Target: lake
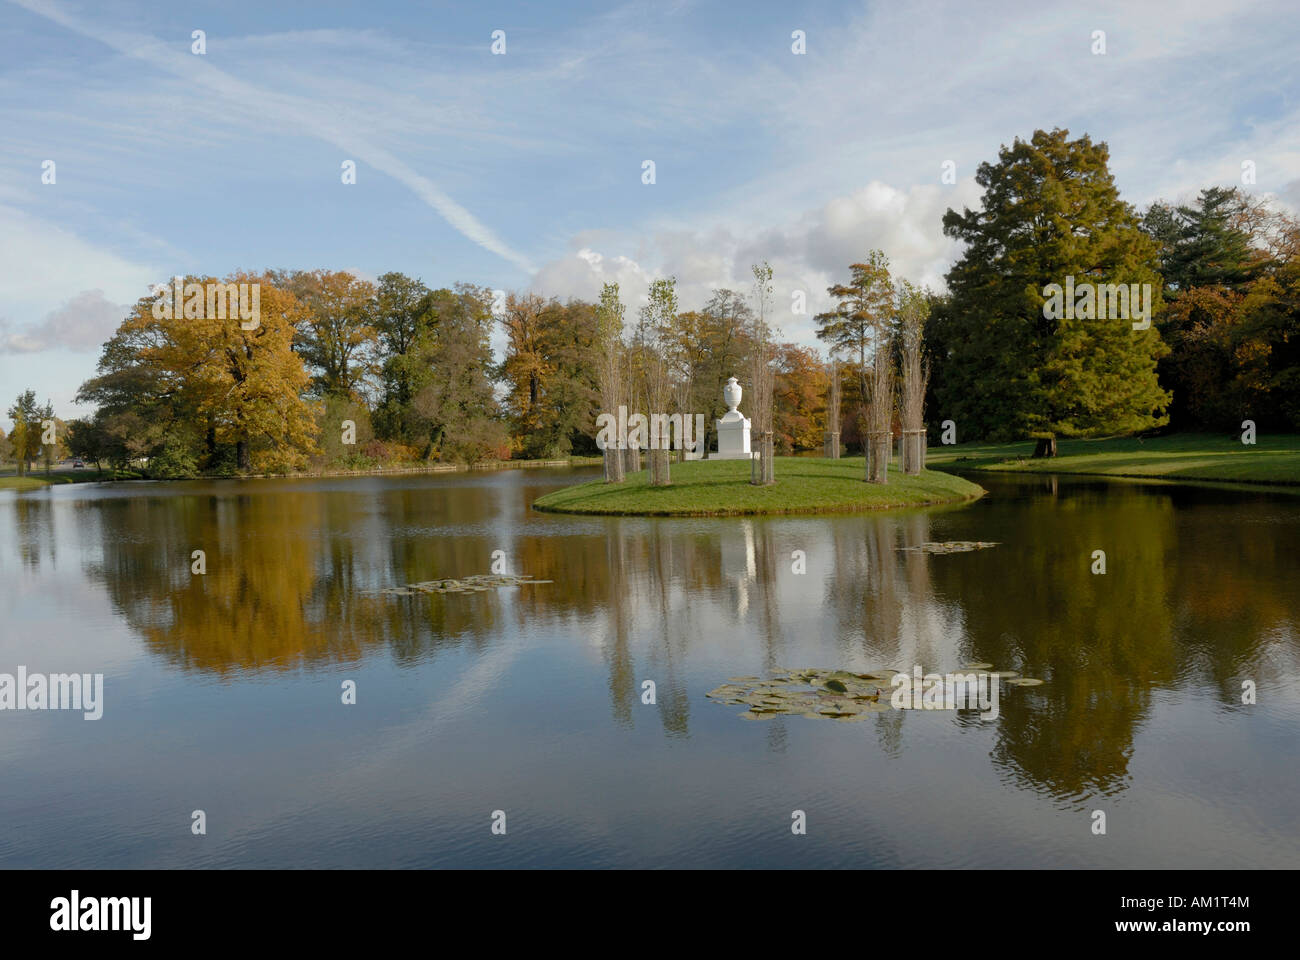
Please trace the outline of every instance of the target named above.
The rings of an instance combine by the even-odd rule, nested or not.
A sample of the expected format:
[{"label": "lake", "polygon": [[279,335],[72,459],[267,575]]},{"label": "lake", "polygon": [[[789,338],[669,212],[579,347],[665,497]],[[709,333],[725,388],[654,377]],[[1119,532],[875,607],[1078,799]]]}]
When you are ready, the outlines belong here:
[{"label": "lake", "polygon": [[[103,673],[103,718],[52,710],[0,711],[0,867],[1294,867],[1300,860],[1300,495],[1058,477],[971,476],[990,493],[970,505],[875,515],[756,519],[608,519],[536,513],[528,505],[544,492],[597,475],[595,469],[535,469],[396,477],[66,485],[28,493],[0,492],[0,671]],[[704,695],[730,677],[799,668],[949,672],[972,660],[1044,680],[1040,687],[1002,687],[996,720],[972,711],[879,711],[858,722],[789,717],[752,721]],[[489,573],[498,550],[509,574],[550,581],[443,595],[383,593],[408,583]],[[899,548],[945,540],[997,541],[994,548],[938,556]],[[805,812],[807,835],[791,833],[794,810]],[[206,574],[192,574],[193,551],[205,551]],[[1106,551],[1106,574],[1093,574],[1093,551]],[[193,811],[204,811],[206,834],[192,832]],[[504,812],[506,834],[493,834],[494,811]],[[654,681],[655,704],[642,703],[645,680]],[[1105,813],[1105,835],[1094,834],[1094,810]],[[345,682],[355,682],[355,704],[343,704]]]}]

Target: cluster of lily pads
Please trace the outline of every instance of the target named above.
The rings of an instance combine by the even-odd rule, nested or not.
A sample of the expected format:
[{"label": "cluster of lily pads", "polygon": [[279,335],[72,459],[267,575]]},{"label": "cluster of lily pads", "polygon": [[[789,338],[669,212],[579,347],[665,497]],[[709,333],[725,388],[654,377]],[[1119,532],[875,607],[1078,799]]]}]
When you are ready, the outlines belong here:
[{"label": "cluster of lily pads", "polygon": [[383,593],[388,595],[409,596],[419,593],[434,594],[481,592],[523,584],[541,584],[554,582],[549,580],[540,580],[517,576],[489,574],[490,575],[472,575],[457,579],[442,579],[409,584],[405,586],[385,589]]},{"label": "cluster of lily pads", "polygon": [[847,721],[861,721],[870,713],[889,710],[888,705],[880,703],[882,687],[887,689],[894,670],[875,673],[855,673],[839,670],[804,669],[783,672],[767,680],[756,677],[734,677],[706,695],[718,702],[730,705],[745,705],[749,708],[739,716],[748,720],[768,719],[781,715]]},{"label": "cluster of lily pads", "polygon": [[999,542],[968,541],[949,541],[945,542],[928,542],[917,545],[898,548],[903,551],[937,554],[946,554],[971,551],[989,548],[999,545]]},{"label": "cluster of lily pads", "polygon": [[[752,676],[732,677],[706,695],[716,702],[728,705],[742,705],[749,708],[738,715],[747,720],[770,719],[779,716],[799,716],[812,719],[829,719],[849,722],[865,720],[869,714],[887,711],[892,678],[899,672],[891,669],[864,673],[809,668],[797,670],[783,670],[767,680]],[[1002,670],[988,674],[1010,685],[1024,687],[1042,685],[1042,680],[1022,677],[1015,671]],[[992,664],[970,663],[963,666],[964,671],[991,671]]]},{"label": "cluster of lily pads", "polygon": [[991,671],[990,675],[1009,685],[1025,687],[1043,685],[1043,680],[1034,678],[1023,677],[1016,671],[1003,670],[994,672],[990,663],[975,662],[962,665],[962,671]]}]

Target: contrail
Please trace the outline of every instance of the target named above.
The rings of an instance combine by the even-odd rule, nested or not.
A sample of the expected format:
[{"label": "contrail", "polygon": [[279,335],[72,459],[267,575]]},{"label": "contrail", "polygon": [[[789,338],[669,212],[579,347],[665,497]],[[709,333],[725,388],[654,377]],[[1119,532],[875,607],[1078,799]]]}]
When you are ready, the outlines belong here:
[{"label": "contrail", "polygon": [[405,185],[465,237],[531,274],[537,271],[528,259],[497,238],[494,233],[426,177],[412,169],[390,153],[341,128],[320,112],[311,101],[266,91],[210,65],[204,57],[178,51],[173,44],[165,44],[154,38],[85,24],[49,0],[9,0],[15,4],[84,36],[104,43],[119,52],[192,81],[282,127],[296,127],[383,172]]}]

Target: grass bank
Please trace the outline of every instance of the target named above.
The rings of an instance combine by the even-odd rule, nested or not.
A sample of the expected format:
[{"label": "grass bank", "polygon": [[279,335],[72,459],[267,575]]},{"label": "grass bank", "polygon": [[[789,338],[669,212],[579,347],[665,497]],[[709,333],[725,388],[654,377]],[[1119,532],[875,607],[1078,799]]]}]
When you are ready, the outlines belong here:
[{"label": "grass bank", "polygon": [[416,465],[377,466],[365,469],[324,468],[294,473],[219,475],[201,474],[193,478],[151,478],[139,470],[106,470],[99,472],[92,468],[78,471],[52,471],[48,477],[40,470],[23,477],[15,476],[12,469],[6,470],[0,469],[0,489],[27,490],[59,484],[151,479],[163,481],[175,479],[308,479],[353,476],[385,476],[468,471],[587,466],[601,465],[601,457],[575,456],[566,459],[546,460],[501,460],[481,461],[471,465],[435,463]]},{"label": "grass bank", "polygon": [[953,446],[931,446],[927,453],[927,465],[940,468],[949,467],[965,470],[1055,473],[1213,482],[1300,485],[1300,435],[1259,435],[1255,445],[1243,445],[1237,436],[1186,433],[1150,438],[1119,438],[1058,441],[1057,458],[1032,460],[1034,441],[1006,444],[961,444]]},{"label": "grass bank", "polygon": [[56,471],[47,476],[41,471],[19,477],[11,471],[0,473],[0,490],[30,490],[53,485],[120,480],[141,479],[139,472],[127,471],[105,471],[101,474],[93,469],[84,471]]},{"label": "grass bank", "polygon": [[671,464],[671,487],[649,487],[647,470],[633,475],[621,484],[606,484],[602,480],[566,487],[543,496],[532,504],[538,510],[563,513],[618,515],[691,516],[856,512],[956,502],[976,498],[985,492],[977,485],[955,475],[932,471],[910,478],[892,470],[887,485],[864,483],[864,460],[859,457],[833,461],[816,458],[777,458],[774,467],[776,484],[760,487],[749,484],[750,466],[748,461],[700,461]]}]

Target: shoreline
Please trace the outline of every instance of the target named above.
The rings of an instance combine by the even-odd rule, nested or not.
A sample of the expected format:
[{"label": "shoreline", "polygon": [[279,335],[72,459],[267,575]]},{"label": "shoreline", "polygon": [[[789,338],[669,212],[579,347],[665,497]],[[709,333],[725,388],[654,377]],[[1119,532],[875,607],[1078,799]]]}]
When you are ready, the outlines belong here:
[{"label": "shoreline", "polygon": [[977,484],[948,471],[927,471],[910,477],[895,472],[887,484],[870,484],[863,481],[864,465],[862,458],[837,459],[789,457],[775,459],[776,483],[759,487],[749,483],[750,462],[746,460],[685,461],[672,464],[669,486],[651,487],[646,470],[638,471],[619,484],[607,484],[602,477],[549,492],[531,503],[537,512],[578,516],[654,517],[715,517],[850,514],[964,505],[979,499],[987,492]]},{"label": "shoreline", "polygon": [[1067,475],[1130,480],[1156,480],[1174,483],[1206,483],[1286,489],[1300,487],[1300,434],[1261,434],[1255,444],[1242,444],[1238,437],[1213,434],[1175,433],[1161,436],[1058,440],[1058,455],[1053,458],[1033,459],[1033,441],[993,444],[975,442],[950,446],[931,446],[927,452],[927,465],[939,470],[967,473],[1002,473],[1020,475]]},{"label": "shoreline", "polygon": [[564,459],[542,460],[501,460],[483,461],[473,464],[457,464],[441,463],[412,466],[383,467],[360,470],[341,470],[327,469],[286,473],[256,473],[231,476],[201,475],[190,478],[166,478],[97,476],[89,475],[89,471],[72,474],[68,471],[57,472],[48,477],[42,472],[33,472],[21,477],[11,473],[0,474],[0,490],[11,489],[19,490],[88,483],[122,483],[143,482],[156,483],[224,480],[299,479],[320,479],[336,477],[391,476],[539,468],[601,466],[601,457],[579,457]]}]

